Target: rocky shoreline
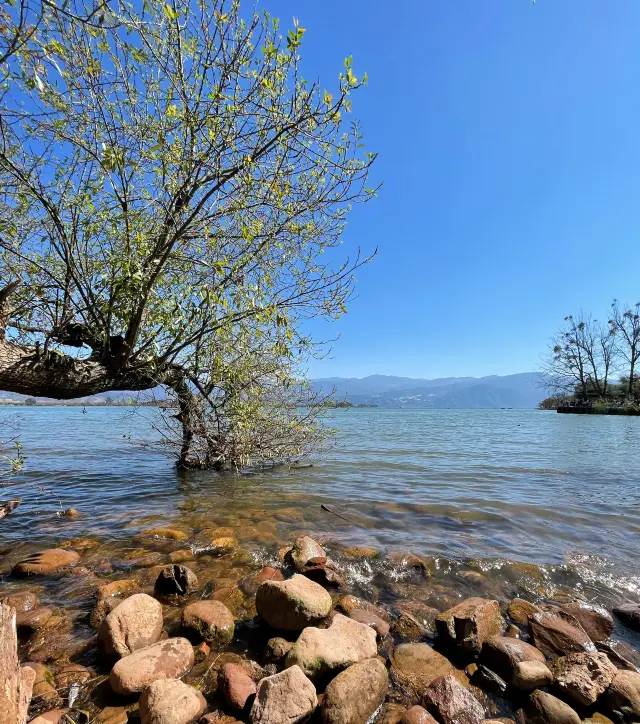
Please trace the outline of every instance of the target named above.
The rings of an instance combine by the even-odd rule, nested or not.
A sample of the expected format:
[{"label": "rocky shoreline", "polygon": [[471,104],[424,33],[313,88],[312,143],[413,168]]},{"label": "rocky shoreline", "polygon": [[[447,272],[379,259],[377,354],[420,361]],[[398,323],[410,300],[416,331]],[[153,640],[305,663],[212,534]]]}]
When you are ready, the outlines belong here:
[{"label": "rocky shoreline", "polygon": [[[616,636],[617,630],[640,631],[640,604],[627,604],[609,610],[564,592],[552,598],[496,598],[487,595],[481,574],[469,569],[464,576],[478,595],[456,599],[432,581],[432,561],[410,553],[390,552],[382,561],[396,577],[394,601],[354,594],[345,574],[344,560],[365,563],[380,559],[378,551],[370,547],[344,548],[338,561],[309,535],[301,535],[290,545],[280,547],[272,565],[256,565],[227,530],[214,531],[205,546],[189,541],[184,531],[161,528],[141,532],[131,577],[104,577],[108,566],[87,539],[66,540],[64,547],[35,552],[16,562],[6,550],[7,576],[0,590],[0,601],[16,611],[21,666],[34,670],[35,678],[29,714],[33,724],[193,724],[293,724],[308,720],[333,724],[478,724],[497,721],[525,724],[596,724],[640,722],[640,652]],[[54,590],[91,592],[92,603],[82,620],[69,613]],[[173,549],[162,554],[144,547],[145,541],[168,541]]]}]

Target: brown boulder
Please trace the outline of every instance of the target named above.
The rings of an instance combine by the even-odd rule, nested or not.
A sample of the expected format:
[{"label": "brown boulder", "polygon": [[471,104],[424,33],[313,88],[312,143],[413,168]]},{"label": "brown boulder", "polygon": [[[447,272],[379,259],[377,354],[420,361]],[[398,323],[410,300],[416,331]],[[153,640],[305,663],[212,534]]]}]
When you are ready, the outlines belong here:
[{"label": "brown boulder", "polygon": [[598,642],[595,647],[603,653],[605,653],[616,668],[636,672],[640,671],[640,653],[634,649],[627,643],[615,640],[605,642]]},{"label": "brown boulder", "polygon": [[44,707],[54,707],[62,703],[54,684],[54,677],[52,672],[48,667],[41,663],[33,662],[28,662],[23,665],[31,669],[35,672],[35,677],[32,690],[32,704],[37,705],[40,709]]},{"label": "brown boulder", "polygon": [[606,641],[612,634],[614,627],[614,623],[613,618],[606,609],[598,606],[581,602],[573,602],[562,606],[560,610],[573,616],[581,625],[591,640],[594,643]]},{"label": "brown boulder", "polygon": [[470,598],[448,610],[436,617],[435,621],[437,632],[445,644],[455,644],[470,655],[477,655],[486,639],[500,635],[504,629],[504,621],[501,615],[498,601],[479,598]]},{"label": "brown boulder", "polygon": [[304,629],[288,654],[286,660],[286,666],[298,665],[308,677],[318,677],[332,671],[339,670],[365,659],[377,656],[376,632],[368,626],[357,622],[340,614],[336,614],[329,628],[323,629],[308,627]]},{"label": "brown boulder", "polygon": [[348,616],[353,610],[360,609],[368,611],[375,614],[384,621],[390,622],[390,617],[388,612],[382,606],[378,606],[370,602],[350,594],[341,597],[336,607],[338,609]]},{"label": "brown boulder", "polygon": [[546,655],[551,658],[574,652],[594,652],[595,648],[588,635],[575,617],[557,609],[553,611],[543,611],[530,617],[529,622],[535,646]]},{"label": "brown boulder", "polygon": [[102,623],[98,631],[98,643],[103,653],[109,656],[125,657],[137,650],[141,649],[154,643],[159,640],[163,627],[163,613],[161,603],[144,593],[139,593],[124,600],[109,613]]},{"label": "brown boulder", "polygon": [[235,628],[234,619],[228,608],[221,601],[211,600],[201,600],[190,604],[183,609],[182,616],[182,626],[190,632],[194,633],[212,646],[223,646],[229,643],[233,638]]},{"label": "brown boulder", "polygon": [[38,595],[30,591],[23,591],[25,592],[8,595],[0,599],[0,603],[15,609],[16,613],[19,614],[31,611],[38,607],[39,603]]},{"label": "brown boulder", "polygon": [[257,693],[251,710],[250,717],[251,724],[295,724],[309,717],[316,708],[318,702],[315,687],[298,666],[294,665],[277,674],[262,679],[259,684]]},{"label": "brown boulder", "polygon": [[70,709],[55,709],[41,714],[30,720],[29,724],[65,724],[69,719],[66,715],[70,713]]},{"label": "brown boulder", "polygon": [[389,623],[381,619],[377,614],[360,608],[356,608],[349,613],[348,617],[353,620],[368,626],[374,629],[380,639],[384,639],[390,632],[390,627]]},{"label": "brown boulder", "polygon": [[326,558],[326,551],[314,540],[308,536],[302,536],[296,539],[289,553],[289,557],[293,565],[297,571],[301,572],[310,560],[316,558]]},{"label": "brown boulder", "polygon": [[252,678],[242,666],[231,663],[226,663],[221,669],[218,676],[218,688],[227,704],[231,710],[240,714],[248,707],[252,705],[257,689],[256,685]]},{"label": "brown boulder", "polygon": [[516,664],[526,661],[532,661],[545,662],[545,657],[538,649],[519,639],[508,637],[494,637],[484,642],[479,659],[480,663],[486,666],[507,681],[511,682]]},{"label": "brown boulder", "polygon": [[170,638],[139,650],[119,660],[114,666],[109,677],[109,681],[112,688],[117,694],[128,695],[140,693],[153,682],[162,679],[180,678],[191,669],[194,663],[194,653],[192,645],[185,638]]},{"label": "brown boulder", "polygon": [[517,712],[516,721],[520,724],[580,724],[580,717],[571,707],[552,695],[537,689],[528,698],[524,703],[522,708]]},{"label": "brown boulder", "polygon": [[640,722],[640,673],[623,670],[619,670],[615,675],[608,689],[603,696],[599,708],[620,721],[627,722]]},{"label": "brown boulder", "polygon": [[365,724],[384,700],[389,681],[388,673],[383,662],[377,658],[372,658],[352,665],[335,677],[326,688],[325,694],[322,705],[323,720],[328,724]]},{"label": "brown boulder", "polygon": [[550,668],[554,676],[556,687],[570,700],[577,705],[588,707],[595,703],[598,698],[610,685],[616,673],[616,669],[611,663],[605,654],[599,653],[576,652],[557,658],[550,663]]},{"label": "brown boulder", "polygon": [[516,663],[513,673],[512,684],[514,688],[524,691],[529,691],[547,686],[553,683],[553,674],[543,661],[530,660]]},{"label": "brown boulder", "polygon": [[422,705],[440,721],[444,724],[480,724],[484,719],[484,708],[467,688],[462,686],[455,677],[449,675],[436,678],[427,688],[423,697]]},{"label": "brown boulder", "polygon": [[419,705],[413,705],[402,715],[401,724],[439,724],[428,711],[423,707]]},{"label": "brown boulder", "polygon": [[207,702],[199,690],[176,679],[167,679],[153,681],[142,693],[139,704],[141,724],[190,724],[198,719],[206,710]]},{"label": "brown boulder", "polygon": [[404,698],[413,703],[419,701],[428,685],[434,680],[441,676],[448,675],[454,671],[454,665],[441,654],[425,643],[405,643],[396,647],[390,657],[391,663],[390,676],[395,688],[400,691]]},{"label": "brown boulder", "polygon": [[332,603],[329,593],[320,585],[301,575],[296,574],[290,579],[282,582],[276,581],[265,581],[259,587],[256,596],[256,610],[273,628],[294,631],[300,631],[306,627],[317,623],[326,617],[331,609]]},{"label": "brown boulder", "polygon": [[198,580],[196,575],[191,569],[182,565],[174,564],[165,567],[159,574],[154,587],[155,594],[167,596],[172,595],[185,595],[190,593],[197,589],[198,585]]},{"label": "brown boulder", "polygon": [[523,599],[515,598],[510,603],[507,609],[508,616],[516,623],[522,625],[526,625],[530,616],[541,611],[539,607],[532,603]]},{"label": "brown boulder", "polygon": [[37,631],[46,625],[51,619],[54,614],[52,609],[48,607],[42,606],[29,611],[23,612],[16,615],[16,625],[18,629],[22,629],[31,632]]},{"label": "brown boulder", "polygon": [[80,554],[76,551],[59,548],[40,551],[32,554],[15,565],[12,570],[12,575],[19,577],[23,577],[37,575],[49,575],[61,572],[78,563],[80,559]]}]

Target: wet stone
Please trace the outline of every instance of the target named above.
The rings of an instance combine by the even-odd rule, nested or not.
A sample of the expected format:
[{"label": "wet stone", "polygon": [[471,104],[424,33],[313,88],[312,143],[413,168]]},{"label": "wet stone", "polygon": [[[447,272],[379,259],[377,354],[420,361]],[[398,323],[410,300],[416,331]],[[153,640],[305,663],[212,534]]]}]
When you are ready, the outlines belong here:
[{"label": "wet stone", "polygon": [[598,704],[598,706],[604,713],[621,722],[640,722],[640,673],[628,671],[618,670],[609,687]]},{"label": "wet stone", "polygon": [[516,719],[517,724],[580,724],[580,718],[576,712],[570,706],[551,694],[536,689],[525,701],[521,709],[517,712]]},{"label": "wet stone", "polygon": [[198,580],[196,574],[189,568],[182,565],[175,564],[166,567],[161,571],[155,583],[154,590],[157,595],[167,596],[176,595],[180,596],[189,594],[198,588]]},{"label": "wet stone", "polygon": [[394,604],[399,616],[393,621],[393,630],[396,635],[406,640],[417,640],[429,635],[435,634],[435,619],[440,613],[436,608],[428,606],[418,601],[402,601]]},{"label": "wet stone", "polygon": [[595,703],[599,696],[605,692],[611,683],[616,673],[616,669],[610,662],[604,653],[594,653],[578,652],[557,658],[549,664],[555,680],[555,686],[565,697],[578,706],[588,707]]},{"label": "wet stone", "polygon": [[544,663],[545,657],[538,649],[523,641],[509,637],[494,637],[484,642],[480,655],[479,661],[508,682],[512,680],[514,669],[518,663],[526,661],[536,661]]},{"label": "wet stone", "polygon": [[374,613],[358,608],[356,608],[350,612],[348,617],[355,621],[371,627],[375,630],[380,639],[384,639],[390,632],[390,625]]},{"label": "wet stone", "polygon": [[405,643],[396,647],[390,656],[391,664],[390,675],[395,690],[401,694],[402,698],[411,703],[419,702],[426,687],[434,680],[441,676],[449,674],[455,670],[453,664],[441,654],[425,643]]},{"label": "wet stone", "polygon": [[613,609],[614,614],[618,617],[623,624],[636,631],[640,631],[640,604],[628,604],[617,607]]},{"label": "wet stone", "polygon": [[530,617],[530,626],[535,646],[546,655],[550,657],[559,656],[574,652],[586,651],[591,652],[595,651],[594,645],[577,619],[573,616],[558,609],[553,612],[545,610]]},{"label": "wet stone", "polygon": [[80,561],[80,554],[76,551],[61,549],[51,549],[34,553],[29,556],[15,565],[12,570],[13,577],[21,577],[41,575],[49,575],[59,573],[67,569],[76,564]]},{"label": "wet stone", "polygon": [[455,677],[449,675],[440,677],[433,681],[425,691],[422,703],[425,708],[444,724],[480,724],[484,719],[484,709],[471,692],[460,684]]},{"label": "wet stone", "polygon": [[510,603],[507,609],[507,613],[511,620],[520,625],[527,625],[529,617],[530,616],[541,611],[539,607],[532,603],[523,599],[515,598]]},{"label": "wet stone", "polygon": [[315,540],[308,536],[301,536],[295,540],[293,545],[288,555],[292,564],[298,572],[302,572],[310,560],[316,558],[326,558],[326,551]]},{"label": "wet stone", "polygon": [[355,664],[338,674],[327,686],[322,704],[323,721],[327,724],[365,724],[384,701],[389,681],[387,670],[383,662],[377,658],[373,658]]},{"label": "wet stone", "polygon": [[239,665],[231,663],[227,663],[222,668],[219,674],[218,681],[218,689],[222,695],[228,707],[236,713],[241,714],[252,705],[257,689],[255,682],[243,667]]},{"label": "wet stone", "polygon": [[514,688],[524,691],[531,691],[537,688],[542,688],[553,683],[553,674],[543,661],[532,660],[517,662],[514,668],[512,682]]},{"label": "wet stone", "polygon": [[436,617],[435,622],[438,635],[444,643],[450,645],[454,644],[464,651],[471,655],[476,655],[480,652],[483,642],[489,638],[500,635],[504,629],[504,621],[501,615],[498,601],[479,598],[470,598]]},{"label": "wet stone", "polygon": [[423,707],[419,705],[414,705],[408,709],[402,716],[401,721],[402,724],[439,724],[428,711]]},{"label": "wet stone", "polygon": [[233,638],[235,627],[233,616],[227,607],[219,601],[211,600],[201,600],[188,605],[183,611],[181,620],[183,628],[201,638],[212,646],[220,647],[229,643]]},{"label": "wet stone", "polygon": [[596,643],[606,641],[613,634],[614,624],[613,617],[607,610],[602,607],[582,602],[573,602],[562,606],[560,610],[573,616],[580,624],[591,640]]},{"label": "wet stone", "polygon": [[38,607],[39,603],[38,595],[30,591],[24,591],[24,592],[8,595],[0,599],[0,602],[10,607],[15,609],[17,614],[19,614],[31,611]]}]

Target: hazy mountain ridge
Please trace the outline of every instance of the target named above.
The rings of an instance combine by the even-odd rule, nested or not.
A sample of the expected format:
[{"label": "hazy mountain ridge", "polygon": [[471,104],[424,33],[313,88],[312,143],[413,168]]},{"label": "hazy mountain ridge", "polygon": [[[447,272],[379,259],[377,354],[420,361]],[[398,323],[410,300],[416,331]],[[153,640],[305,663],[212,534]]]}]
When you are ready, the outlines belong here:
[{"label": "hazy mountain ridge", "polygon": [[[534,408],[547,394],[544,384],[544,375],[534,372],[502,376],[493,375],[480,378],[471,377],[426,379],[381,375],[373,375],[362,378],[349,378],[333,377],[312,379],[313,389],[328,395],[335,387],[337,400],[345,399],[354,404],[376,405],[380,407],[465,408]],[[131,397],[140,402],[153,398],[162,399],[166,396],[160,387],[146,393],[109,392],[99,395],[79,399],[74,401],[98,404],[108,398],[114,401],[127,400]],[[0,400],[23,401],[27,396],[0,391]]]},{"label": "hazy mountain ridge", "polygon": [[315,379],[312,383],[315,389],[327,395],[335,387],[337,399],[345,399],[354,404],[373,404],[383,407],[469,408],[534,408],[547,394],[544,375],[534,372],[502,376],[495,375],[479,378],[468,377],[460,378],[419,379],[379,375],[360,378],[343,378],[335,377]]}]

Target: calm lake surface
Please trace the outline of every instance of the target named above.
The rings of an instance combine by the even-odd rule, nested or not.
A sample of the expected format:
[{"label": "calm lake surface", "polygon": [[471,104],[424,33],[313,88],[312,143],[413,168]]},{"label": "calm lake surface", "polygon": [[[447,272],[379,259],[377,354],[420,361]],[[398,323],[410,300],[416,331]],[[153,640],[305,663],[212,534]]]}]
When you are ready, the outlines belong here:
[{"label": "calm lake surface", "polygon": [[[167,525],[185,530],[192,538],[205,528],[226,527],[264,562],[275,559],[278,548],[303,530],[319,537],[338,553],[341,546],[375,546],[380,552],[409,551],[432,558],[434,566],[461,595],[471,570],[484,575],[507,596],[523,591],[542,596],[561,589],[605,602],[638,600],[640,596],[640,418],[560,415],[550,412],[510,410],[448,410],[356,409],[336,411],[330,423],[339,430],[334,447],[308,470],[279,469],[248,476],[176,471],[170,458],[141,448],[133,441],[152,438],[148,420],[121,408],[73,407],[23,408],[0,408],[0,420],[15,422],[28,461],[18,481],[0,491],[0,498],[23,497],[22,506],[0,523],[0,544],[8,550],[6,565],[31,550],[90,535],[99,540],[105,554],[113,559],[137,548],[132,540],[142,529]],[[349,569],[364,586],[375,574],[369,564]],[[58,510],[75,507],[84,515],[72,521],[58,516]],[[347,518],[350,523],[321,509],[323,503]]]}]

